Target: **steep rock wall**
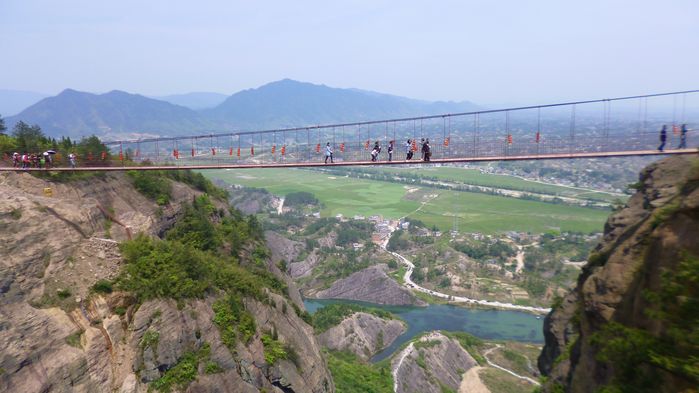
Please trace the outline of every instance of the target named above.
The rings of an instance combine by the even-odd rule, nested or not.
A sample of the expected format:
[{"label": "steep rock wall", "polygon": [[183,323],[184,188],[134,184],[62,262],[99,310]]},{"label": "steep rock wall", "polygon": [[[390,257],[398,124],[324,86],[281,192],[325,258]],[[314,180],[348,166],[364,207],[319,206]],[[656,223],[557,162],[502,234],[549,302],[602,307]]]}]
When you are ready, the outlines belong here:
[{"label": "steep rock wall", "polygon": [[[24,173],[2,173],[0,179],[0,331],[0,392],[144,392],[186,353],[211,348],[207,359],[221,368],[211,373],[204,372],[205,362],[201,361],[197,378],[186,390],[194,392],[332,392],[334,387],[311,327],[297,316],[288,299],[268,292],[268,302],[245,299],[246,307],[254,317],[258,328],[247,346],[239,342],[233,354],[222,342],[218,330],[212,323],[214,297],[180,303],[163,299],[146,301],[137,308],[128,293],[115,292],[108,295],[96,295],[89,290],[99,279],[110,279],[118,275],[122,262],[117,242],[139,232],[155,235],[161,234],[177,220],[183,205],[201,193],[184,184],[174,182],[170,203],[162,208],[137,192],[124,174],[110,174],[67,183],[50,182]],[[272,365],[266,364],[260,335],[274,326],[279,342],[295,349],[295,357],[279,360]],[[300,301],[298,291],[290,287],[290,298]],[[51,188],[54,196],[45,196],[43,188]]]},{"label": "steep rock wall", "polygon": [[667,280],[687,258],[696,258],[699,254],[699,160],[695,157],[672,157],[657,162],[644,169],[640,175],[638,190],[630,199],[625,208],[611,215],[606,224],[604,238],[590,257],[588,264],[584,267],[575,289],[546,317],[544,328],[546,344],[539,359],[539,368],[549,379],[543,390],[550,391],[562,388],[568,392],[594,392],[602,387],[616,384],[637,391],[677,392],[696,387],[696,381],[669,365],[665,366],[653,359],[652,343],[666,341],[669,330],[677,328],[671,318],[659,316],[658,311],[665,312],[692,299],[684,296],[659,303],[655,297],[670,285]]}]

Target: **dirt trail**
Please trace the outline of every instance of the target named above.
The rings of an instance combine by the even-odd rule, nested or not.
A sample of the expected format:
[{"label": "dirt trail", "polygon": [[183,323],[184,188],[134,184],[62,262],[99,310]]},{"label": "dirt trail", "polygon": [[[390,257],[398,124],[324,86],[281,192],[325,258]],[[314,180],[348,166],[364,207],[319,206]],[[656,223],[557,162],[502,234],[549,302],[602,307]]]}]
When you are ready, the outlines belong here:
[{"label": "dirt trail", "polygon": [[541,386],[539,382],[531,378],[524,376],[518,374],[510,370],[491,362],[487,356],[489,354],[495,350],[499,349],[501,346],[500,344],[496,344],[496,346],[485,351],[483,355],[489,365],[496,368],[500,370],[508,373],[518,378],[529,382],[537,386]]},{"label": "dirt trail", "polygon": [[479,373],[480,371],[486,368],[479,366],[470,368],[464,375],[460,386],[458,392],[461,393],[490,393],[490,390],[485,386],[480,378]]}]

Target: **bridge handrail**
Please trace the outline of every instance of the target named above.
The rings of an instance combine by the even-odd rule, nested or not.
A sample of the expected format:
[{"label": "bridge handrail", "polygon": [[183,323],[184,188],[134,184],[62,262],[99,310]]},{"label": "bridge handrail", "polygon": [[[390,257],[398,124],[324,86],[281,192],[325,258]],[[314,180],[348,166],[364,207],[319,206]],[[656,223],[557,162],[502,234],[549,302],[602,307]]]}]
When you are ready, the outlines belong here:
[{"label": "bridge handrail", "polygon": [[476,115],[546,108],[617,101],[685,94],[699,93],[699,89],[690,90],[629,96],[600,99],[574,101],[558,103],[515,107],[475,111],[411,117],[364,121],[358,122],[302,126],[298,127],[282,128],[253,131],[241,131],[217,134],[215,133],[194,135],[137,139],[110,141],[105,141],[104,144],[110,146],[122,144],[142,143],[161,141],[169,141],[185,139],[194,139],[210,137],[227,137],[257,134],[265,134],[329,128],[346,127],[409,121],[424,120],[462,116]]}]

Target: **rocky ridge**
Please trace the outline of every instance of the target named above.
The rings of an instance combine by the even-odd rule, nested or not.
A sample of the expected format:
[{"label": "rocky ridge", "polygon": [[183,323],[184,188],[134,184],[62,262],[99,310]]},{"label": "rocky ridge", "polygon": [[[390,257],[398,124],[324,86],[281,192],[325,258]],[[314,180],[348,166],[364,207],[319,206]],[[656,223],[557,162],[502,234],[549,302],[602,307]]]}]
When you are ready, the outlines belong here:
[{"label": "rocky ridge", "polygon": [[[699,254],[699,160],[695,157],[672,157],[653,163],[641,172],[636,192],[629,200],[626,207],[610,216],[605,226],[603,240],[591,255],[580,276],[577,285],[545,319],[544,328],[546,344],[539,359],[539,368],[548,378],[543,391],[592,392],[606,386],[624,386],[635,391],[673,392],[693,390],[699,381],[673,366],[673,357],[664,357],[668,363],[656,363],[663,351],[678,351],[684,333],[662,346],[653,347],[654,343],[665,343],[672,329],[683,329],[683,321],[673,321],[673,315],[682,311],[689,297],[683,295],[658,303],[659,294],[669,289],[677,292],[697,290],[683,284],[678,286],[667,281],[676,272]],[[692,356],[684,351],[680,357]]]},{"label": "rocky ridge", "polygon": [[477,367],[477,363],[469,353],[463,349],[457,340],[448,337],[438,332],[432,332],[411,343],[393,358],[392,362],[396,391],[398,393],[442,393],[445,387],[454,391],[458,390],[462,382],[462,375],[473,367]]},{"label": "rocky ridge", "polygon": [[[248,345],[238,342],[233,353],[223,344],[218,329],[212,324],[214,297],[178,303],[164,299],[149,300],[137,307],[128,293],[94,294],[90,289],[98,280],[114,278],[122,262],[117,242],[139,232],[154,235],[161,234],[177,220],[183,205],[201,193],[184,184],[173,182],[173,194],[169,205],[160,207],[134,190],[126,175],[112,174],[64,183],[55,183],[23,173],[0,173],[0,294],[0,392],[146,392],[151,384],[190,353],[207,354],[200,364],[197,378],[186,391],[205,392],[332,392],[334,388],[311,327],[296,314],[288,299],[270,292],[266,302],[244,298],[246,309],[253,315],[258,328]],[[295,356],[267,364],[261,339],[264,330],[274,329],[278,341],[294,349]],[[300,295],[290,286],[291,301],[300,304]],[[44,188],[51,188],[53,196],[44,195]],[[215,363],[210,374],[202,368]],[[286,276],[278,269],[272,273],[281,277]]]},{"label": "rocky ridge", "polygon": [[393,319],[385,319],[363,312],[357,312],[347,317],[339,324],[318,335],[318,340],[320,344],[332,350],[347,351],[354,353],[363,360],[368,360],[375,354],[392,344],[395,339],[406,331],[407,327],[405,323],[401,321]]},{"label": "rocky ridge", "polygon": [[400,285],[386,274],[387,266],[384,264],[378,264],[354,273],[343,279],[335,281],[330,288],[313,293],[309,293],[310,296],[322,299],[343,299],[361,301],[386,305],[426,305],[426,303],[419,299],[410,291]]}]

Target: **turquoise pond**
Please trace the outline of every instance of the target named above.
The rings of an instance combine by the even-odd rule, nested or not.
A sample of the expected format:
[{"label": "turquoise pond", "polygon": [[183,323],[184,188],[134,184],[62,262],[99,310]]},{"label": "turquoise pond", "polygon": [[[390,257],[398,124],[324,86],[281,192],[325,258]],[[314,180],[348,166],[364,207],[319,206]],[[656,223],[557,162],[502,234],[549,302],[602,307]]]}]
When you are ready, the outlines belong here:
[{"label": "turquoise pond", "polygon": [[392,312],[408,324],[408,330],[394,341],[389,347],[372,358],[373,362],[380,361],[388,357],[403,344],[420,333],[434,330],[463,331],[483,339],[496,340],[508,340],[533,343],[543,343],[543,317],[516,311],[471,309],[448,305],[430,305],[426,307],[411,307],[385,306],[367,303],[341,300],[315,300],[305,299],[304,303],[307,310],[311,314],[328,304],[339,303],[351,303],[378,308]]}]

